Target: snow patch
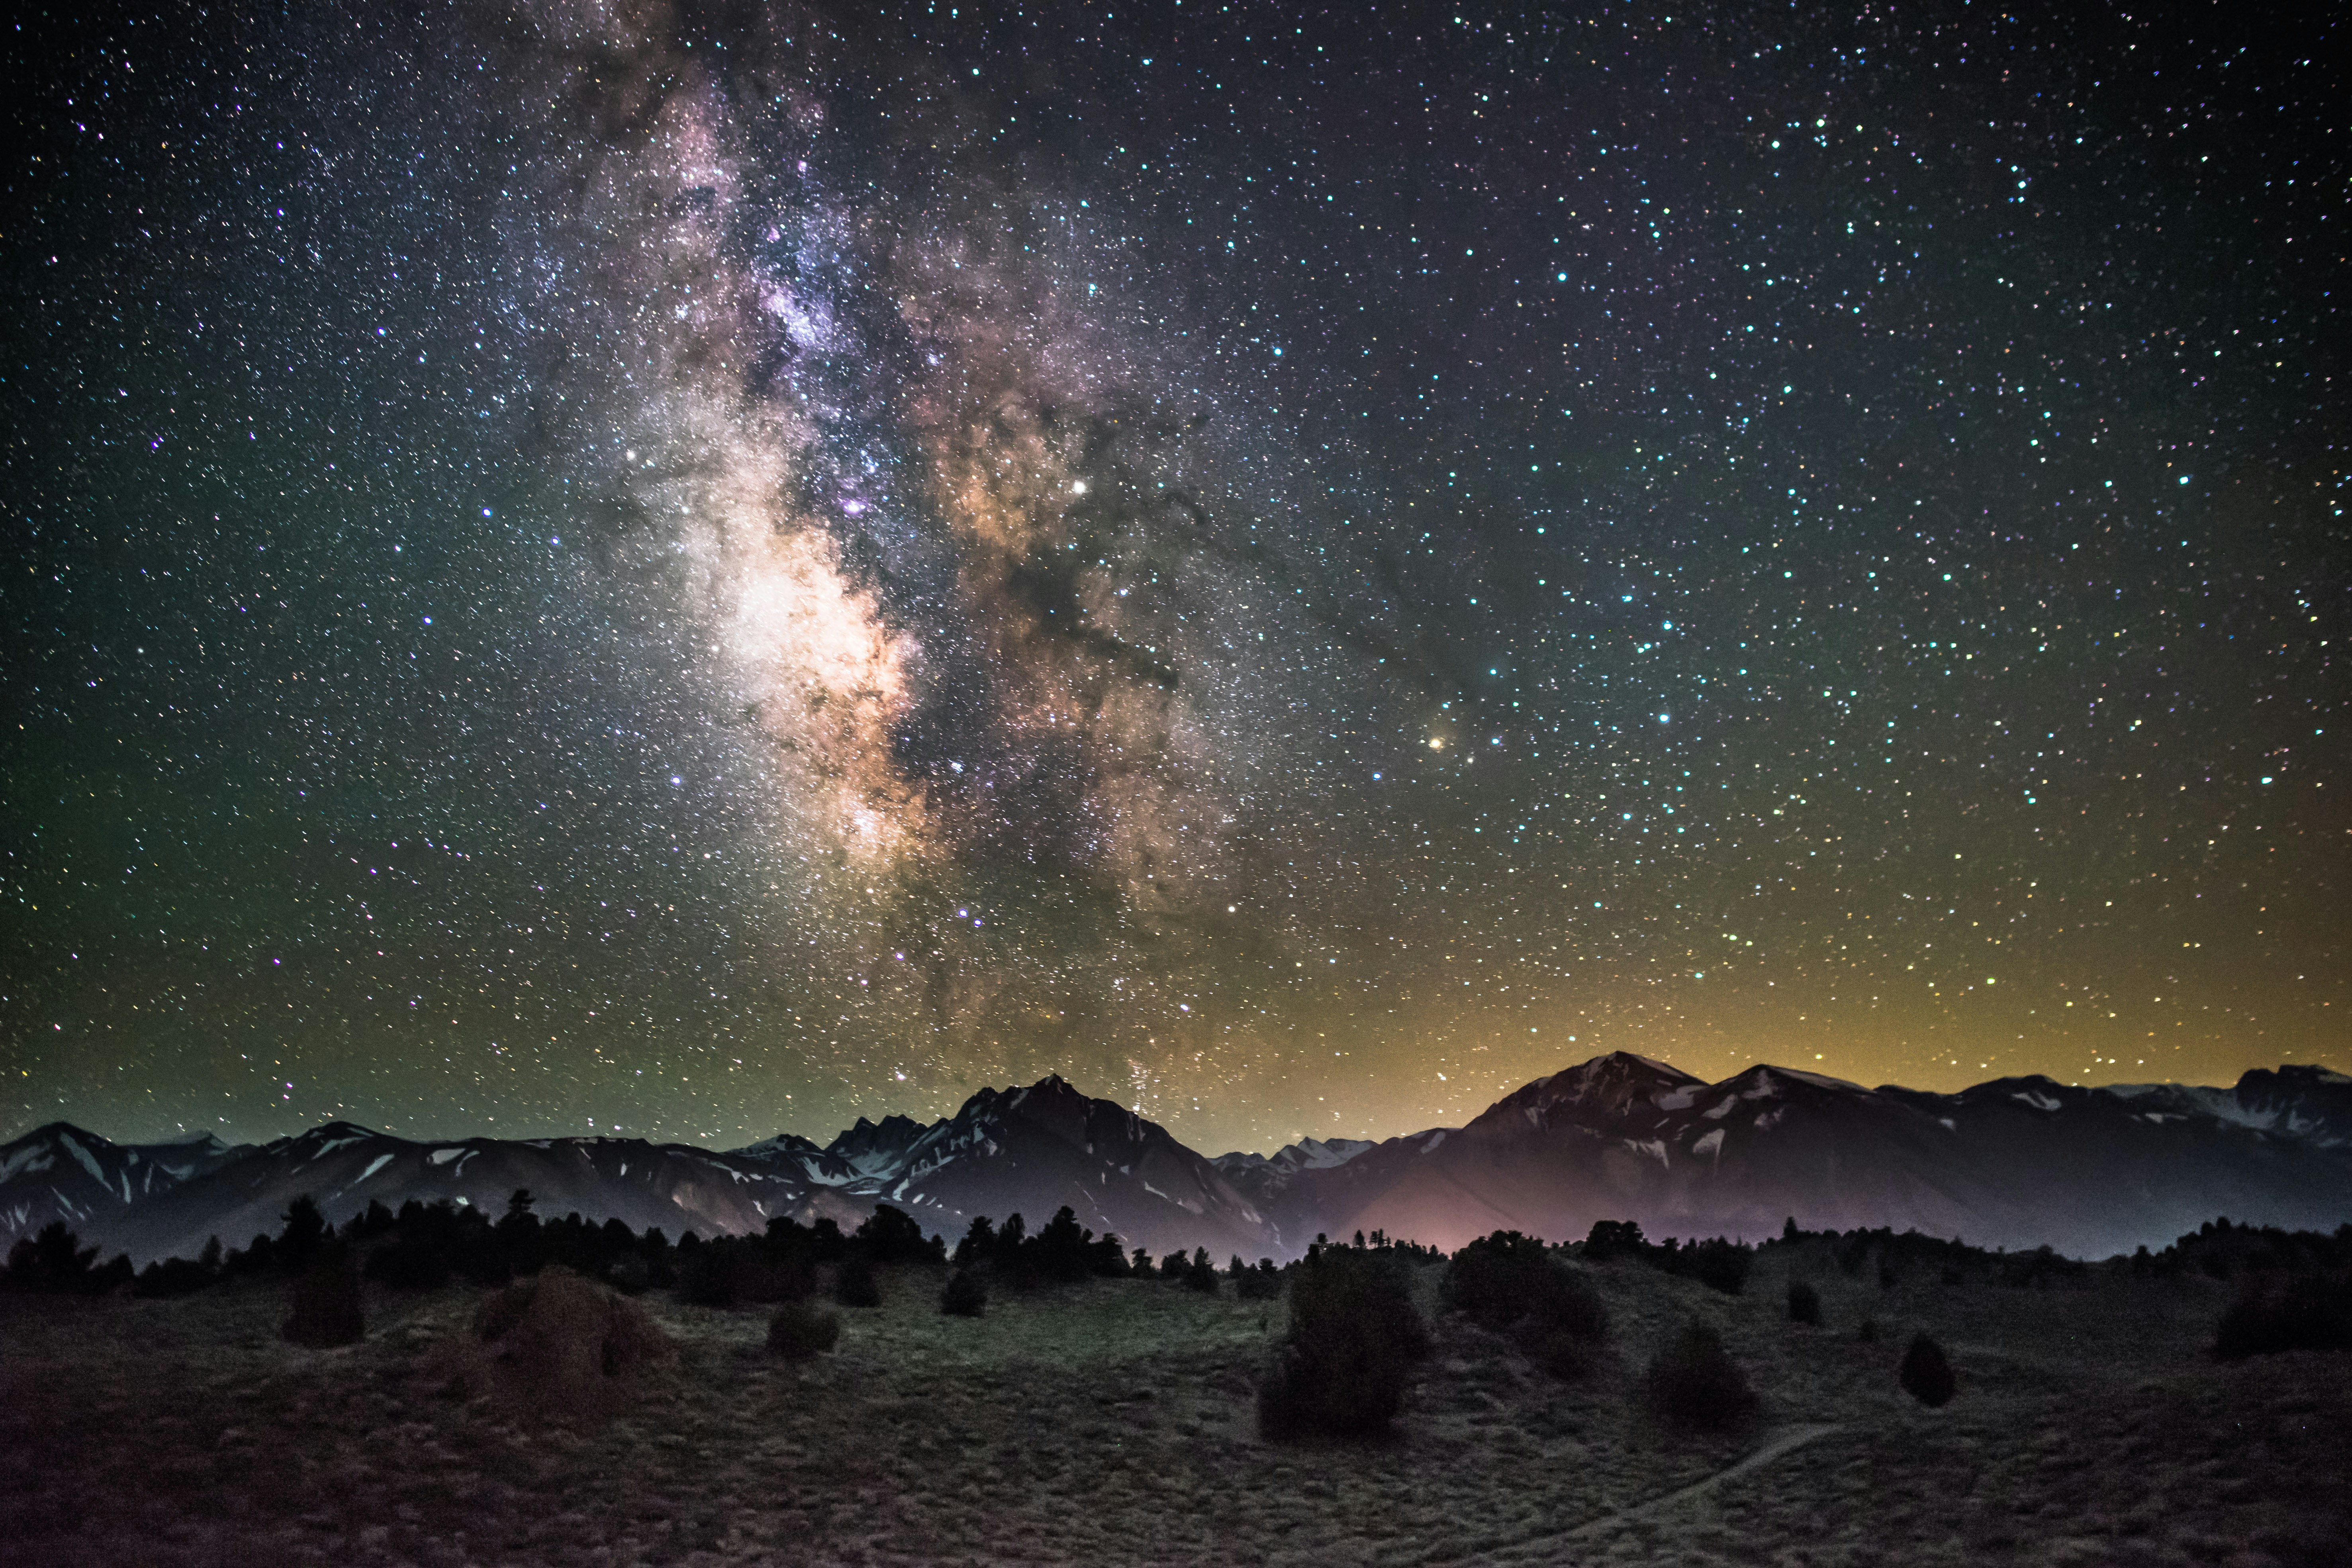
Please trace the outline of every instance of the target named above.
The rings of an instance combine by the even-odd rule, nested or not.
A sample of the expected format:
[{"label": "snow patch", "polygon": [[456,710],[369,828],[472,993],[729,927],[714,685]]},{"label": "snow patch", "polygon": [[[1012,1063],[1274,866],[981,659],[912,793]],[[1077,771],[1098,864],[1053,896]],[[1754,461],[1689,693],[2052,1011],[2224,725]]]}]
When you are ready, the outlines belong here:
[{"label": "snow patch", "polygon": [[1441,1129],[1432,1133],[1427,1142],[1421,1146],[1420,1152],[1425,1154],[1433,1152],[1443,1143],[1448,1134],[1448,1130]]},{"label": "snow patch", "polygon": [[110,1185],[95,1157],[69,1134],[59,1133],[58,1140],[103,1188]]},{"label": "snow patch", "polygon": [[1725,1140],[1725,1130],[1719,1127],[1698,1138],[1692,1145],[1691,1151],[1694,1155],[1711,1154],[1719,1157]]},{"label": "snow patch", "polygon": [[2010,1097],[2044,1112],[2052,1112],[2061,1110],[2062,1102],[2057,1099],[2036,1090],[2014,1091]]},{"label": "snow patch", "polygon": [[1628,1138],[1622,1140],[1627,1149],[1634,1154],[1656,1159],[1664,1169],[1669,1166],[1668,1152],[1664,1139],[1642,1141]]},{"label": "snow patch", "polygon": [[433,1151],[429,1156],[429,1163],[435,1166],[444,1165],[454,1160],[460,1159],[471,1151],[461,1148],[445,1148]]},{"label": "snow patch", "polygon": [[324,1141],[310,1158],[314,1161],[338,1149],[368,1141],[373,1134],[360,1133]]}]

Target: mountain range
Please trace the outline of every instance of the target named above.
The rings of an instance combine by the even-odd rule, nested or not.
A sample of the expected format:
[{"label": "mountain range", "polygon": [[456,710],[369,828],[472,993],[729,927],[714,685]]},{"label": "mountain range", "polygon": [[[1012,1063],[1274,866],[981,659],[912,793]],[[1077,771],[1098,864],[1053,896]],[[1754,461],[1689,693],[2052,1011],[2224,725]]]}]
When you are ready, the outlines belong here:
[{"label": "mountain range", "polygon": [[2003,1079],[1946,1096],[1761,1065],[1714,1084],[1653,1059],[1617,1052],[1526,1084],[1467,1123],[1382,1141],[1308,1139],[1276,1152],[1202,1156],[1138,1114],[1052,1076],[1029,1087],[980,1090],[950,1119],[861,1121],[824,1145],[788,1133],[728,1152],[620,1138],[407,1140],[337,1121],[266,1144],[230,1146],[206,1134],[159,1144],[119,1144],[60,1121],[0,1147],[0,1247],[59,1218],[110,1254],[194,1257],[212,1236],[232,1247],[277,1227],[289,1201],[306,1192],[338,1223],[373,1202],[447,1201],[502,1211],[509,1193],[530,1188],[539,1212],[708,1234],[756,1230],[777,1215],[854,1224],[884,1201],[952,1240],[979,1215],[1024,1214],[1033,1226],[1066,1204],[1086,1226],[1155,1252],[1206,1246],[1213,1256],[1295,1257],[1318,1235],[1376,1230],[1449,1248],[1497,1228],[1571,1240],[1601,1219],[1633,1219],[1650,1235],[1761,1239],[1791,1217],[1807,1229],[1888,1226],[2091,1257],[2164,1243],[2219,1214],[2244,1222],[2326,1230],[2352,1220],[2352,1079],[2308,1065],[2248,1071],[2232,1088],[2163,1084],[2078,1088],[2039,1077]]}]

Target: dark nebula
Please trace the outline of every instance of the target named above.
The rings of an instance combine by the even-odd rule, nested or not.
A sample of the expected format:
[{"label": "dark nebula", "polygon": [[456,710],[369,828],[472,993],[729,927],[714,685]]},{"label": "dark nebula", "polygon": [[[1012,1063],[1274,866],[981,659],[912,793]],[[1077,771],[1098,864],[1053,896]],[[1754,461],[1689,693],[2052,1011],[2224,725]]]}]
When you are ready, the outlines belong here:
[{"label": "dark nebula", "polygon": [[1758,1059],[1937,1089],[2029,1070],[2080,1081],[2217,1080],[2285,1059],[2347,1066],[2344,239],[2346,86],[2325,36],[2231,8],[1620,6],[1570,13],[1185,5],[803,7],[620,3],[27,16],[9,40],[5,591],[0,1044],[13,1132],[62,1116],[120,1138],[276,1135],[333,1114],[415,1135],[604,1131],[728,1142],[950,1109],[973,1088],[1061,1072],[1213,1149],[1458,1121],[1527,1079],[1620,1047],[1717,1079]]}]

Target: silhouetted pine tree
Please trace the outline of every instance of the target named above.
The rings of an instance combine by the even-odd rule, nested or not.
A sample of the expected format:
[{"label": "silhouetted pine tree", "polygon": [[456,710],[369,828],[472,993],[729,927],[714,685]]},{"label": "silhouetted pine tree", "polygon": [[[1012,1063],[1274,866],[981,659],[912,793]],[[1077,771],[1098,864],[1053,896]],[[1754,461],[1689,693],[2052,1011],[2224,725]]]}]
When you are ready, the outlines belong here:
[{"label": "silhouetted pine tree", "polygon": [[997,1238],[992,1223],[987,1215],[978,1215],[972,1220],[965,1237],[957,1244],[952,1256],[952,1265],[960,1270],[992,1259],[995,1254]]},{"label": "silhouetted pine tree", "polygon": [[1218,1291],[1218,1274],[1204,1247],[1195,1248],[1192,1262],[1186,1268],[1184,1282],[1190,1289],[1214,1296]]},{"label": "silhouetted pine tree", "polygon": [[1411,1367],[1431,1351],[1427,1329],[1412,1302],[1410,1272],[1392,1255],[1317,1246],[1293,1271],[1289,1331],[1259,1393],[1260,1427],[1272,1437],[1313,1431],[1339,1436],[1368,1436],[1384,1430],[1400,1407]]},{"label": "silhouetted pine tree", "polygon": [[314,1198],[307,1193],[295,1196],[282,1218],[284,1228],[278,1240],[275,1250],[278,1263],[291,1271],[307,1268],[330,1235],[330,1228]]}]

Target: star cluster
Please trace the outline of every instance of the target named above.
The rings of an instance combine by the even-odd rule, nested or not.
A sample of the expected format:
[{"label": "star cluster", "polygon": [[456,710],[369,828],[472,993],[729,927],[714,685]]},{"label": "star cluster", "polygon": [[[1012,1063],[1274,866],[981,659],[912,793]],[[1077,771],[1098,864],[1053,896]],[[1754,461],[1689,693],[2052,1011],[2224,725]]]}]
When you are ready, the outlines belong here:
[{"label": "star cluster", "polygon": [[1719,6],[1340,14],[1223,5],[814,8],[528,4],[401,16],[374,5],[25,22],[13,54],[5,471],[16,564],[5,583],[0,1033],[16,1128],[66,1115],[115,1135],[271,1135],[335,1114],[403,1131],[621,1130],[719,1142],[950,1108],[973,1088],[1060,1072],[1217,1148],[1458,1121],[1527,1078],[1618,1047],[1718,1077],[1759,1058],[1935,1089],[2033,1070],[2073,1080],[2210,1079],[2291,1058],[2346,1067],[2345,495],[2343,82],[2326,48],[2223,14]]}]

